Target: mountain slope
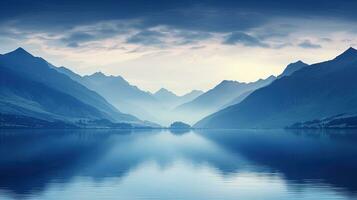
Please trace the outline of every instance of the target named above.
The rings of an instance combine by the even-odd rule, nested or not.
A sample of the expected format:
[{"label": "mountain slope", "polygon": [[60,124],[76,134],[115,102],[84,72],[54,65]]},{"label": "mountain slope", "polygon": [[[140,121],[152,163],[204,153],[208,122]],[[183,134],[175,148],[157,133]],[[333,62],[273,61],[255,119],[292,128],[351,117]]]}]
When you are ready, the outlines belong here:
[{"label": "mountain slope", "polygon": [[41,58],[33,56],[20,47],[17,50],[0,56],[1,80],[1,112],[6,112],[8,114],[22,114],[31,117],[35,117],[53,119],[59,119],[69,121],[84,119],[92,120],[93,119],[106,119],[115,122],[141,122],[135,117],[121,113],[117,110],[104,99],[96,93],[79,84],[61,73],[58,73],[48,62]]},{"label": "mountain slope", "polygon": [[85,118],[91,119],[102,118],[106,118],[105,114],[94,108],[65,93],[53,89],[41,83],[34,81],[15,73],[9,69],[0,66],[1,77],[0,92],[2,106],[0,110],[2,113],[23,114],[45,119],[46,118],[62,120],[78,119]]},{"label": "mountain slope", "polygon": [[[257,89],[265,86],[268,85],[276,79],[274,78],[270,78],[272,79],[267,79],[260,82],[260,86],[259,83],[255,88],[244,93],[240,95],[227,104],[222,107],[222,109],[227,107],[230,106],[237,104],[241,102],[252,93]],[[278,77],[279,78],[293,74],[294,72],[299,70],[309,65],[301,61],[297,61],[297,62],[289,64],[284,70]]]},{"label": "mountain slope", "polygon": [[273,75],[264,80],[262,79],[255,82],[249,83],[242,83],[235,81],[223,81],[215,87],[191,101],[187,103],[181,105],[176,108],[175,111],[179,116],[179,120],[188,122],[189,123],[193,123],[200,119],[221,109],[232,102],[235,99],[249,91],[251,91],[264,86],[271,83],[275,78]]},{"label": "mountain slope", "polygon": [[55,69],[88,88],[98,93],[102,96],[118,109],[126,113],[132,114],[140,118],[162,124],[167,125],[171,123],[175,119],[174,115],[171,111],[172,108],[180,104],[192,100],[201,94],[203,92],[195,90],[183,96],[178,96],[171,92],[165,89],[161,89],[157,92],[153,94],[141,90],[137,87],[132,85],[120,76],[108,76],[100,72],[85,76],[81,76],[64,67],[60,67]]},{"label": "mountain slope", "polygon": [[204,92],[200,90],[192,90],[192,91],[182,96],[180,96],[181,100],[182,98],[181,103],[185,103],[193,100],[203,94],[204,94]]},{"label": "mountain slope", "polygon": [[357,82],[356,78],[357,72],[357,50],[350,48],[342,54],[334,59],[329,61],[315,64],[301,69],[288,76],[278,79],[266,87],[256,90],[240,103],[227,108],[211,115],[198,122],[194,127],[217,128],[282,128],[297,122],[318,119],[343,113],[353,113],[357,111]]},{"label": "mountain slope", "polygon": [[164,88],[161,88],[161,89],[154,93],[153,96],[163,102],[168,102],[177,101],[175,100],[179,97],[177,95],[170,91]]},{"label": "mountain slope", "polygon": [[138,87],[131,85],[124,79],[120,76],[108,76],[100,72],[97,72],[91,75],[81,76],[64,67],[57,68],[57,70],[62,73],[86,87],[96,92],[105,98],[109,102],[121,111],[127,113],[132,114],[144,120],[148,120],[159,123],[161,121],[157,118],[155,110],[163,110],[161,105],[150,93],[142,91]]}]

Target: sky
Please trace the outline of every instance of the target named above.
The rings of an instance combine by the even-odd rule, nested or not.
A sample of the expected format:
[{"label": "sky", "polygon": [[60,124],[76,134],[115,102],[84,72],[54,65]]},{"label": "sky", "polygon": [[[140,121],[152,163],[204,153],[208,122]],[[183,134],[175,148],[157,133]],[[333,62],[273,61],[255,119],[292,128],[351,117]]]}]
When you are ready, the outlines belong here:
[{"label": "sky", "polygon": [[63,1],[47,0],[0,0],[0,54],[14,50],[18,47],[22,47],[33,54],[44,58],[55,66],[64,66],[81,75],[91,74],[100,71],[108,75],[119,75],[144,90],[153,92],[163,87],[181,95],[194,89],[208,90],[223,80],[235,80],[243,82],[249,82],[272,75],[278,75],[290,63],[300,60],[310,64],[331,59],[350,47],[357,47],[357,0],[301,0],[297,1],[283,0],[246,0],[240,1],[208,0],[204,1],[184,0],[177,1],[163,0],[130,0],[125,1],[115,0],[90,1],[90,0]]}]

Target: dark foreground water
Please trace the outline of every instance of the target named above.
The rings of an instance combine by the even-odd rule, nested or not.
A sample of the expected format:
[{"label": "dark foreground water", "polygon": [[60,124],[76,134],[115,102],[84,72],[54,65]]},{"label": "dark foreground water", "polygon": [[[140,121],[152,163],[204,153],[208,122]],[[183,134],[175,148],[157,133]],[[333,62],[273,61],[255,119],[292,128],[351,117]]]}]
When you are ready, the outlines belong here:
[{"label": "dark foreground water", "polygon": [[202,131],[182,133],[172,133],[168,131],[147,131],[83,130],[79,131],[40,130],[2,130],[0,134],[0,199],[62,199],[122,199],[126,200],[137,199],[224,199],[263,200],[312,199],[357,199],[357,132],[351,131],[310,131],[262,130]]}]

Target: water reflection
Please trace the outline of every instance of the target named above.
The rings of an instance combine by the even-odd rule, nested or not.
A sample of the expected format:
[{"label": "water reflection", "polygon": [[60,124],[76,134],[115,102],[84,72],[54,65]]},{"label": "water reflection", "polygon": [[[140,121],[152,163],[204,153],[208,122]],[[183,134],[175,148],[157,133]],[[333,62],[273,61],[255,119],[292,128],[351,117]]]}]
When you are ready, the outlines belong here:
[{"label": "water reflection", "polygon": [[216,199],[220,197],[227,199],[235,199],[239,197],[246,199],[306,199],[310,198],[351,199],[356,198],[357,186],[357,159],[357,135],[352,130],[340,131],[291,131],[279,130],[259,131],[255,130],[215,131],[199,131],[180,134],[157,130],[143,131],[93,130],[3,130],[0,134],[0,198],[18,199],[22,198],[47,199],[62,195],[62,199],[75,197],[83,199],[98,198],[116,199],[120,197],[127,199],[151,198],[156,199]]}]

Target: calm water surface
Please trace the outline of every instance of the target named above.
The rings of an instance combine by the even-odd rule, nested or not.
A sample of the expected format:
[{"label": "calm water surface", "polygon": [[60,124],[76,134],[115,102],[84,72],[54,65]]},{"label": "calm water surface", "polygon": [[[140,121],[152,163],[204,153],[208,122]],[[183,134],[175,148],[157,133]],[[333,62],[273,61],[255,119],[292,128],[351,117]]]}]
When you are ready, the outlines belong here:
[{"label": "calm water surface", "polygon": [[137,131],[97,130],[1,130],[0,137],[0,199],[123,199],[127,200],[136,199],[208,199],[279,200],[292,199],[296,200],[307,199],[357,199],[357,131],[311,131],[261,130],[201,131],[182,133],[172,133],[168,131]]}]

